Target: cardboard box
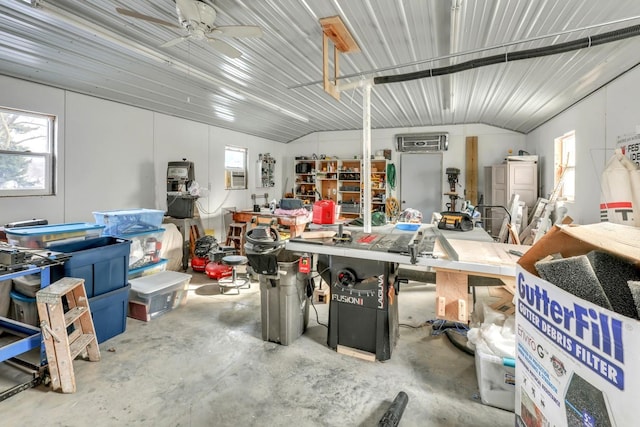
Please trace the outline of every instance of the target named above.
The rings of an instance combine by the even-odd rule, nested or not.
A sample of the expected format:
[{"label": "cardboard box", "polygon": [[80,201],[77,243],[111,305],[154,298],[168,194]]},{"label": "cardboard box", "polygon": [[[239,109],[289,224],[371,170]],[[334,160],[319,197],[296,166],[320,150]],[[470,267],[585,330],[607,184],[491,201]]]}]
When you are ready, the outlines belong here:
[{"label": "cardboard box", "polygon": [[597,249],[635,263],[640,263],[640,229],[611,223],[601,223],[585,226],[570,226],[554,227],[519,260],[516,273],[517,310],[516,315],[516,398],[515,403],[516,425],[521,426],[631,426],[637,423],[634,407],[640,394],[640,322],[578,298],[535,275],[534,263],[551,254],[560,253],[564,257],[581,255]]}]

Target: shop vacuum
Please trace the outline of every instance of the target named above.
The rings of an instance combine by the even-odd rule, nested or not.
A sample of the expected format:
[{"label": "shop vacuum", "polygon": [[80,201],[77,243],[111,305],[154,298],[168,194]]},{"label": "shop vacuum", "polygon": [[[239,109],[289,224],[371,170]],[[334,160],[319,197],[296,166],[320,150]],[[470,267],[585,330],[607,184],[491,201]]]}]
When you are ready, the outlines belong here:
[{"label": "shop vacuum", "polygon": [[261,316],[262,336],[263,340],[288,345],[302,334],[306,329],[308,323],[310,299],[313,289],[308,289],[311,282],[308,268],[303,270],[298,266],[305,265],[306,257],[302,257],[290,251],[284,250],[285,241],[280,239],[279,233],[274,227],[259,226],[248,230],[245,236],[245,254],[253,271],[258,274],[260,287],[261,301]]}]

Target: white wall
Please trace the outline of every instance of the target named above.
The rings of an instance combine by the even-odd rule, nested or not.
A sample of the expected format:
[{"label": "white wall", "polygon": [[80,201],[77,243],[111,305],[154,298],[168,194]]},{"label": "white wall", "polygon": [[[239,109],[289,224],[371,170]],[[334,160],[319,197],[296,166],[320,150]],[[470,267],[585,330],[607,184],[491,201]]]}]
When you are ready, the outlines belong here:
[{"label": "white wall", "polygon": [[548,195],[553,189],[553,149],[554,139],[574,129],[576,133],[576,192],[575,203],[565,205],[570,209],[568,213],[578,225],[600,222],[599,206],[601,194],[601,177],[607,161],[612,155],[619,136],[635,134],[636,128],[640,123],[640,71],[637,67],[527,135],[527,150],[542,156],[541,179],[543,187],[543,195]]},{"label": "white wall", "polygon": [[[196,178],[200,185],[211,190],[209,195],[198,200],[205,227],[215,230],[216,237],[222,236],[222,207],[251,208],[251,193],[259,195],[269,192],[269,198],[277,200],[294,186],[293,159],[299,155],[322,154],[346,158],[361,153],[362,130],[314,133],[285,144],[113,102],[0,75],[1,106],[57,115],[58,120],[57,137],[57,191],[55,196],[41,197],[0,198],[0,224],[37,217],[47,218],[52,223],[93,220],[92,211],[141,207],[166,209],[166,166],[168,161],[186,158],[195,162]],[[465,137],[478,136],[479,192],[483,191],[483,166],[501,163],[505,157],[522,149],[540,156],[542,195],[549,194],[553,185],[553,139],[573,129],[577,139],[577,173],[576,204],[569,206],[570,214],[577,223],[599,222],[600,177],[605,164],[612,153],[618,136],[633,134],[640,123],[640,105],[635,101],[640,95],[640,70],[633,70],[526,136],[506,130],[482,124],[372,130],[372,151],[392,148],[394,162],[399,165],[400,154],[395,151],[395,134],[424,132],[450,132],[449,150],[443,154],[443,166],[464,169]],[[249,190],[223,191],[224,148],[226,144],[249,148]],[[271,189],[255,188],[255,167],[259,153],[271,153],[276,160],[276,187]],[[447,181],[443,178],[443,192],[447,190]],[[459,183],[465,183],[463,171]]]},{"label": "white wall", "polygon": [[[222,229],[222,207],[250,208],[251,202],[250,195],[269,193],[271,197],[279,199],[282,191],[281,170],[276,171],[276,187],[271,189],[255,188],[255,166],[259,153],[270,152],[278,160],[287,146],[277,142],[88,96],[11,78],[0,76],[1,106],[57,115],[57,176],[56,195],[43,197],[0,197],[0,224],[33,218],[45,218],[51,223],[76,222],[94,222],[92,211],[137,208],[166,209],[166,162],[187,158],[195,163],[196,181],[202,186],[211,190],[208,196],[197,200],[205,228],[213,229],[218,239],[225,235]],[[249,190],[224,190],[224,145],[246,147],[249,151]]]},{"label": "white wall", "polygon": [[[478,136],[478,192],[483,194],[484,176],[484,166],[499,164],[503,162],[506,156],[517,154],[519,150],[524,150],[526,145],[526,137],[522,134],[482,124],[460,125],[408,128],[399,128],[372,130],[371,136],[372,154],[377,150],[386,149],[392,149],[392,160],[399,168],[401,153],[396,152],[395,145],[395,135],[409,133],[432,132],[448,132],[450,137],[448,151],[443,153],[443,168],[452,167],[458,168],[462,171],[458,181],[464,188],[465,178],[464,172],[465,166],[465,153],[466,137],[473,136]],[[362,153],[362,130],[355,131],[329,132],[321,132],[308,135],[290,143],[283,161],[286,165],[286,173],[289,177],[288,192],[293,188],[294,171],[293,167],[295,156],[309,156],[314,153],[318,155],[323,154],[340,158],[350,158],[354,155]],[[443,192],[449,191],[448,181],[443,175]]]}]

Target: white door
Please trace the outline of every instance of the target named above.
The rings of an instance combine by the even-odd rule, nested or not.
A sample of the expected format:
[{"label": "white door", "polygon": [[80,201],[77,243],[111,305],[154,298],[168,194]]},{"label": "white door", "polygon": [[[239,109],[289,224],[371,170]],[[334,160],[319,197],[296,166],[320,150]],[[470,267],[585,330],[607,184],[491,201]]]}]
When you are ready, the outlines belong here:
[{"label": "white door", "polygon": [[429,223],[433,212],[441,212],[443,209],[443,191],[442,184],[443,180],[442,157],[442,153],[402,153],[400,160],[399,186],[400,192],[400,210],[411,208],[419,210],[423,214],[423,223]]}]

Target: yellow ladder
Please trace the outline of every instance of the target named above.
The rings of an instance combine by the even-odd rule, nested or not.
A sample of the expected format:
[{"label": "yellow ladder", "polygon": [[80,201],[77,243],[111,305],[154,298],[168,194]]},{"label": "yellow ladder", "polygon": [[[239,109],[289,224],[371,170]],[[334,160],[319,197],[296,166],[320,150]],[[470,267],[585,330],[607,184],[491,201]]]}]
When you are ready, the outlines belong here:
[{"label": "yellow ladder", "polygon": [[36,299],[44,345],[48,362],[49,373],[51,377],[51,386],[53,390],[59,390],[65,393],[72,393],[76,391],[75,378],[73,368],[73,361],[79,354],[91,361],[100,361],[100,353],[86,293],[83,279],[66,277],[37,292]]}]

